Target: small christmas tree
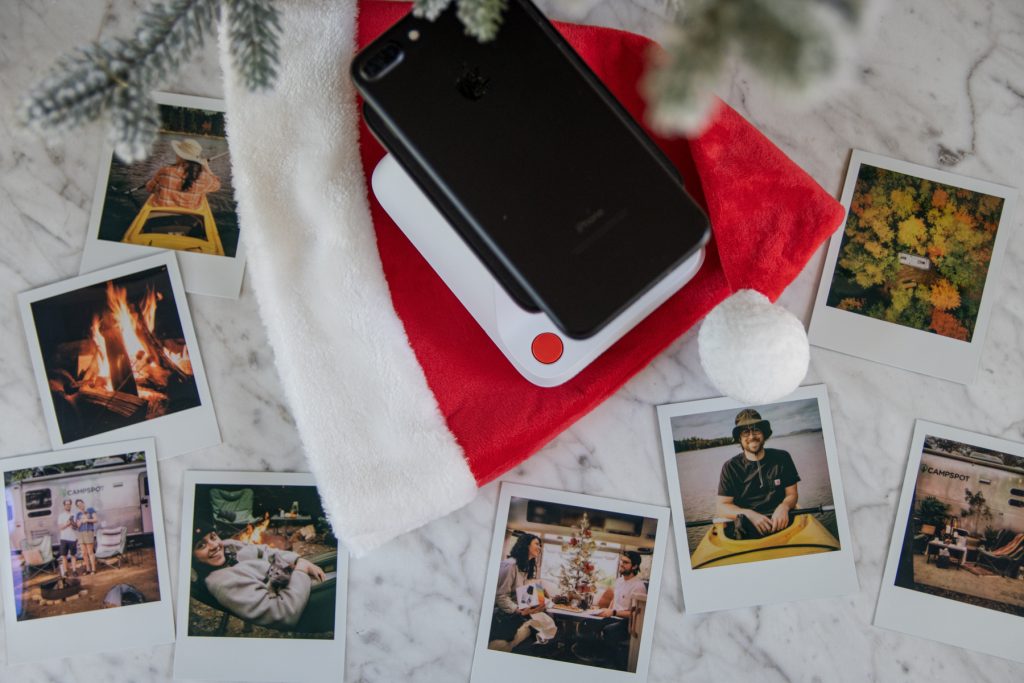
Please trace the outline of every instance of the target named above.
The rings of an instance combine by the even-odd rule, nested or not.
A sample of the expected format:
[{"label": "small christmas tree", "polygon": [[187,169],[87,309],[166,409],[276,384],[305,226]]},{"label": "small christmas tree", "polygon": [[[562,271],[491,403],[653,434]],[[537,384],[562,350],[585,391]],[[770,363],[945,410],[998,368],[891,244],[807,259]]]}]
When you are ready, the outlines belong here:
[{"label": "small christmas tree", "polygon": [[588,515],[584,512],[579,525],[574,527],[572,537],[562,545],[562,553],[568,555],[560,569],[558,579],[562,594],[570,604],[586,609],[590,606],[593,600],[600,574],[593,561],[592,556],[597,545],[593,538]]}]

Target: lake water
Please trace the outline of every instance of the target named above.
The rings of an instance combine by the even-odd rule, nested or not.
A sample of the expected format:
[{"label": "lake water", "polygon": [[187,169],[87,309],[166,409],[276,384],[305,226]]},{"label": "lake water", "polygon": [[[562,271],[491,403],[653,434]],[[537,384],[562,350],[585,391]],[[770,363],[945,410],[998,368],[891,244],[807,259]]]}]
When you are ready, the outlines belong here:
[{"label": "lake water", "polygon": [[[684,514],[686,522],[709,519],[714,516],[718,485],[722,465],[728,460],[741,452],[740,446],[735,444],[696,451],[687,451],[676,456]],[[800,477],[798,507],[811,507],[834,504],[822,432],[815,431],[786,436],[769,438],[765,447],[789,451]],[[705,526],[686,529],[691,553],[709,528]],[[815,516],[838,538],[834,512]]]}]

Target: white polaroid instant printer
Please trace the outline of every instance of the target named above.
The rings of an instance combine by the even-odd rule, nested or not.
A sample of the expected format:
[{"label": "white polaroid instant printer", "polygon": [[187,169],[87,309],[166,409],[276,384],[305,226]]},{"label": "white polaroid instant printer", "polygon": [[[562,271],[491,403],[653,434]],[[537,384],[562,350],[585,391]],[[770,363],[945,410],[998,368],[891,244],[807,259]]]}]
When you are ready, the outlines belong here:
[{"label": "white polaroid instant printer", "polygon": [[530,382],[541,387],[553,387],[565,383],[581,371],[690,280],[703,264],[704,248],[700,249],[673,270],[612,321],[591,337],[582,340],[566,337],[544,312],[526,312],[506,292],[448,222],[393,157],[389,153],[377,165],[372,175],[372,189],[380,204],[520,374]]}]

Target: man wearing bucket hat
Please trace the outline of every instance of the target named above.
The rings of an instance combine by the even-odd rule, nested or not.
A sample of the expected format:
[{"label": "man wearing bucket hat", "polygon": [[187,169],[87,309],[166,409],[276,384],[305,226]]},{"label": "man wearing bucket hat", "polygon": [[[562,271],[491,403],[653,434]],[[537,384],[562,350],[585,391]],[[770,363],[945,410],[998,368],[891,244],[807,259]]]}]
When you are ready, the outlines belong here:
[{"label": "man wearing bucket hat", "polygon": [[198,209],[205,195],[220,189],[221,183],[217,176],[210,170],[208,161],[203,155],[203,149],[198,141],[191,139],[171,141],[171,146],[177,156],[176,164],[161,168],[146,185],[146,189],[153,194],[153,205],[163,207],[179,207],[189,209]]},{"label": "man wearing bucket hat", "polygon": [[797,506],[799,475],[789,453],[778,449],[764,448],[765,443],[772,433],[771,426],[755,409],[744,409],[737,414],[732,434],[734,441],[741,446],[742,452],[727,461],[721,470],[716,511],[716,516],[733,521],[726,528],[726,534],[733,538],[758,538],[784,529],[790,524],[790,511]]}]

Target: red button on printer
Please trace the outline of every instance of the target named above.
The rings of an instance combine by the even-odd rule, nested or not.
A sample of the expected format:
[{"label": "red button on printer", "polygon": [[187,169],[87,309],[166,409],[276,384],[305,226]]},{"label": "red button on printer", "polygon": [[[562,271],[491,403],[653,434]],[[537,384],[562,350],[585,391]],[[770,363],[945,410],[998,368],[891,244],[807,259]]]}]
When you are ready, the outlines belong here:
[{"label": "red button on printer", "polygon": [[539,334],[535,337],[531,345],[531,351],[536,360],[544,364],[551,364],[559,360],[563,352],[563,342],[556,334],[548,332]]}]

